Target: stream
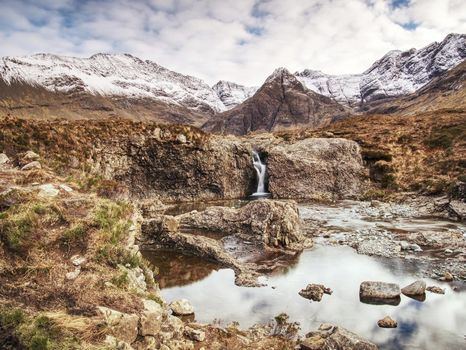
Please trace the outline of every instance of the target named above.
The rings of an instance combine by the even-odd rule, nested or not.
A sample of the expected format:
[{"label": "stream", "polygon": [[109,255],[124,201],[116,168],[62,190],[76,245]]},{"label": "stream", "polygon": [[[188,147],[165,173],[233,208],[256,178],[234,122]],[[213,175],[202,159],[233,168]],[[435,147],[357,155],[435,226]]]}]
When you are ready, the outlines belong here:
[{"label": "stream", "polygon": [[[260,281],[268,286],[257,288],[239,287],[234,284],[234,272],[197,257],[186,256],[167,251],[145,252],[144,256],[159,268],[159,283],[162,295],[168,302],[182,298],[188,299],[194,305],[196,321],[205,323],[218,322],[224,326],[236,320],[243,328],[258,323],[266,323],[282,312],[288,313],[291,321],[299,322],[302,335],[318,328],[321,323],[332,323],[346,328],[376,343],[380,349],[466,349],[466,285],[462,282],[446,283],[424,278],[428,286],[433,285],[445,288],[445,296],[427,292],[425,301],[418,301],[402,295],[398,306],[365,304],[359,300],[359,284],[366,280],[393,282],[403,287],[420,278],[420,265],[425,269],[430,260],[412,260],[395,257],[373,257],[359,254],[353,249],[344,245],[331,246],[316,239],[316,245],[271,274],[261,277]],[[358,212],[358,203],[346,202],[336,206],[312,205],[300,205],[300,212],[303,219],[318,216],[324,226],[336,235],[364,228],[379,227],[404,232],[428,229],[441,232],[454,229],[465,230],[465,226],[440,219],[412,218],[408,209],[394,208],[400,211],[396,216],[376,214],[366,211]],[[312,302],[299,296],[298,292],[309,283],[323,284],[333,290],[333,295],[324,295],[322,302]],[[385,329],[377,327],[377,321],[388,315],[398,322],[397,329]]]}]

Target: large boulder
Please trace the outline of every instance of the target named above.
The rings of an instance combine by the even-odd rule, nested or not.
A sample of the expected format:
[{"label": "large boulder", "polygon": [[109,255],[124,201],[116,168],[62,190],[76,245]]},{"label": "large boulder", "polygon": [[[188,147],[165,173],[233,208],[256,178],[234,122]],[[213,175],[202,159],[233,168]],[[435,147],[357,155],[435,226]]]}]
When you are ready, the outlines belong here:
[{"label": "large boulder", "polygon": [[266,160],[268,172],[268,188],[275,198],[316,199],[329,199],[353,197],[359,195],[363,189],[364,169],[359,146],[354,141],[338,138],[308,138],[289,145],[284,143],[273,146],[265,150],[267,154]]},{"label": "large boulder", "polygon": [[144,309],[141,314],[140,321],[140,335],[145,336],[151,335],[152,336],[156,335],[160,332],[162,323],[163,315],[163,308],[156,302],[152,300],[144,300]]},{"label": "large boulder", "polygon": [[373,300],[395,299],[399,298],[401,293],[399,285],[393,283],[389,283],[376,281],[365,281],[360,284],[360,299],[364,299],[368,300],[375,299]]},{"label": "large boulder", "polygon": [[98,306],[97,310],[103,318],[107,327],[108,327],[113,336],[114,336],[120,340],[129,344],[133,343],[136,339],[138,335],[139,316],[134,314],[128,314],[117,311],[103,306]]},{"label": "large boulder", "polygon": [[186,299],[182,299],[174,301],[169,305],[174,315],[179,316],[191,315],[194,314],[194,309],[191,303]]},{"label": "large boulder", "polygon": [[234,234],[242,237],[250,241],[256,241],[272,247],[289,247],[296,243],[303,241],[304,237],[301,231],[301,222],[298,211],[297,204],[293,201],[261,200],[255,200],[238,209],[223,207],[213,207],[201,212],[194,211],[181,215],[176,218],[181,226],[193,230],[203,230]]}]

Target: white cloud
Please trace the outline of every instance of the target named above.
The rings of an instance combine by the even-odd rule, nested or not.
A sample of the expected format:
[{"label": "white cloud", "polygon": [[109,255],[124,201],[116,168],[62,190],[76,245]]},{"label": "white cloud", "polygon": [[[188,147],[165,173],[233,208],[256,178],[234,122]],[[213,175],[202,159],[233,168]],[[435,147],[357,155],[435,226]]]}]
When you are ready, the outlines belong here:
[{"label": "white cloud", "polygon": [[[91,0],[87,1],[69,0],[0,0],[0,55],[18,55],[46,52],[71,55],[89,56],[97,52],[127,52],[145,59],[151,59],[171,69],[203,78],[209,83],[224,79],[251,85],[258,85],[277,67],[284,66],[293,71],[309,68],[337,74],[361,72],[369,67],[371,63],[392,49],[420,48],[432,42],[441,40],[450,32],[466,32],[466,2],[459,0],[412,0],[395,8],[386,0],[255,0],[113,0]],[[401,24],[416,24],[416,28],[404,29]]]}]

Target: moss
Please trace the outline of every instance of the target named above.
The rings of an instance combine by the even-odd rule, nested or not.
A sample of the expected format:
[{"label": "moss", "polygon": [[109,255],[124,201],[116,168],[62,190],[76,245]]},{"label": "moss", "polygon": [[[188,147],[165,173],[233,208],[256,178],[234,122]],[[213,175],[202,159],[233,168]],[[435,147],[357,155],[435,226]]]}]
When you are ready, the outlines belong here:
[{"label": "moss", "polygon": [[121,272],[121,273],[111,279],[111,283],[118,287],[119,288],[123,288],[127,286],[128,284],[128,273],[126,272]]},{"label": "moss", "polygon": [[162,299],[157,295],[153,293],[149,293],[146,297],[148,297],[146,298],[154,301],[160,305],[160,306],[164,306],[164,303]]}]

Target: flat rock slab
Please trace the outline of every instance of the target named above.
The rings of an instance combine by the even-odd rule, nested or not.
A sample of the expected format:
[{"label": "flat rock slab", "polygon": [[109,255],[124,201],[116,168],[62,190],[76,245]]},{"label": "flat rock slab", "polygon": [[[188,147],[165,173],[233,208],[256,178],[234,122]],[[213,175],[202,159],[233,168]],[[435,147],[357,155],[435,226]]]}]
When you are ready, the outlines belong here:
[{"label": "flat rock slab", "polygon": [[387,316],[377,322],[378,326],[382,328],[397,328],[397,322],[390,317],[388,316]]},{"label": "flat rock slab", "polygon": [[375,281],[363,281],[360,286],[360,299],[396,299],[400,297],[401,291],[399,285],[394,283],[390,283]]}]

